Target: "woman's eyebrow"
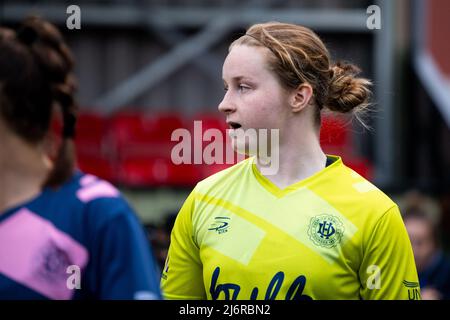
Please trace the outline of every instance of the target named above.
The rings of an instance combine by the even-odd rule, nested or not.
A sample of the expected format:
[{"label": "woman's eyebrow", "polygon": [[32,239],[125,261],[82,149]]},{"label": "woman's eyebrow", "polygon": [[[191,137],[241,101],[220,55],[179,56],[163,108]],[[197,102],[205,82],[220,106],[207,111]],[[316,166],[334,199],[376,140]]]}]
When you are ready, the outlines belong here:
[{"label": "woman's eyebrow", "polygon": [[[236,77],[232,77],[231,80],[234,81],[241,81],[243,80],[252,81],[251,78],[250,78],[246,76],[234,76]],[[227,80],[223,79],[224,82],[227,82],[225,81]]]}]

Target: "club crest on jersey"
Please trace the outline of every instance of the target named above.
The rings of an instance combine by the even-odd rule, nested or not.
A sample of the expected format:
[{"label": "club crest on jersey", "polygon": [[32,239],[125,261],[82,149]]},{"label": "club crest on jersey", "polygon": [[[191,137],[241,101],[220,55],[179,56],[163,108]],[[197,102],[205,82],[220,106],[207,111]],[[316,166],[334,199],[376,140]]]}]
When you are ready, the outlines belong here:
[{"label": "club crest on jersey", "polygon": [[229,224],[230,218],[228,217],[215,217],[213,222],[208,229],[208,230],[212,231],[216,231],[219,235],[220,234],[227,232],[229,228]]},{"label": "club crest on jersey", "polygon": [[335,216],[323,214],[311,218],[308,230],[309,237],[314,244],[320,246],[327,248],[333,248],[341,242],[344,232],[344,227],[341,221]]}]

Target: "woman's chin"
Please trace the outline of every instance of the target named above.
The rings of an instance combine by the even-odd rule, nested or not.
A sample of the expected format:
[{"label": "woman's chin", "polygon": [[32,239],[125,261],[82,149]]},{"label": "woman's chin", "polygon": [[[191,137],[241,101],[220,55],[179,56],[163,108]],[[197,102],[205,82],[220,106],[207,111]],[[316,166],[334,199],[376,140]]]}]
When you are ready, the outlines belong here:
[{"label": "woman's chin", "polygon": [[239,154],[246,156],[246,157],[250,156],[255,156],[257,153],[257,148],[251,148],[251,146],[247,143],[245,143],[241,141],[237,141],[236,139],[232,139],[231,142],[232,147],[233,151]]}]

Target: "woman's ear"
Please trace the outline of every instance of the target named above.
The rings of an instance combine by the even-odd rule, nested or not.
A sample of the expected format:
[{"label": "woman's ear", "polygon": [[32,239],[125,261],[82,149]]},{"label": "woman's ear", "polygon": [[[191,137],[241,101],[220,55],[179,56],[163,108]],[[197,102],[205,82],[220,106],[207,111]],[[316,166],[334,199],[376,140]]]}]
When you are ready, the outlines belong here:
[{"label": "woman's ear", "polygon": [[308,106],[310,101],[311,101],[313,93],[313,89],[310,84],[306,83],[302,83],[302,84],[298,86],[298,88],[294,90],[291,94],[291,104],[290,102],[292,112],[296,113],[301,111],[306,107]]}]

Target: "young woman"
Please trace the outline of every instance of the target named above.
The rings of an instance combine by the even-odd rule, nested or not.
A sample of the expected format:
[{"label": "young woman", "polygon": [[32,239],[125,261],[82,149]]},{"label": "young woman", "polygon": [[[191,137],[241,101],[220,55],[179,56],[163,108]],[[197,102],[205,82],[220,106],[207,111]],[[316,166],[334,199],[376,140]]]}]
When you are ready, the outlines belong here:
[{"label": "young woman", "polygon": [[[49,23],[38,18],[28,18],[17,31],[0,27],[0,286],[0,299],[160,299],[159,274],[143,230],[133,211],[115,188],[107,182],[74,169],[74,153],[73,138],[75,133],[76,105],[74,98],[73,56],[57,29]],[[55,139],[51,139],[51,119],[58,115],[62,117],[63,127],[60,147],[55,149]]]},{"label": "young woman", "polygon": [[163,296],[171,299],[420,299],[417,274],[410,242],[396,204],[381,191],[345,165],[340,157],[324,154],[319,144],[320,116],[323,109],[344,113],[362,111],[367,105],[370,81],[356,77],[358,69],[350,64],[332,64],[327,50],[317,35],[306,27],[280,23],[267,23],[251,26],[244,35],[232,43],[223,67],[223,76],[226,93],[219,107],[231,129],[233,146],[239,151],[239,146],[249,147],[235,133],[236,129],[247,130],[276,129],[279,135],[279,144],[270,146],[279,152],[279,169],[270,175],[263,175],[264,169],[274,160],[257,153],[245,160],[200,182],[188,197],[177,218],[171,237],[171,244],[162,277]]}]

